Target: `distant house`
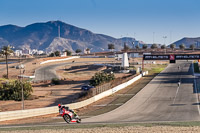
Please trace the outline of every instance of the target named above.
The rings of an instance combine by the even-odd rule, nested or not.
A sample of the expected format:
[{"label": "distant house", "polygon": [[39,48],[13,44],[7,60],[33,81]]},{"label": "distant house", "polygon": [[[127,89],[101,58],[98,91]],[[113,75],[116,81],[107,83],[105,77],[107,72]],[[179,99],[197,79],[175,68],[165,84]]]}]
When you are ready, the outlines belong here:
[{"label": "distant house", "polygon": [[22,55],[22,50],[15,50],[14,53],[15,56],[19,56]]},{"label": "distant house", "polygon": [[61,57],[66,57],[67,56],[67,52],[65,50],[61,55]]},{"label": "distant house", "polygon": [[29,55],[31,52],[31,50],[29,49],[23,49],[22,52],[23,55]]},{"label": "distant house", "polygon": [[90,54],[90,50],[91,49],[88,48],[84,49],[84,54]]}]

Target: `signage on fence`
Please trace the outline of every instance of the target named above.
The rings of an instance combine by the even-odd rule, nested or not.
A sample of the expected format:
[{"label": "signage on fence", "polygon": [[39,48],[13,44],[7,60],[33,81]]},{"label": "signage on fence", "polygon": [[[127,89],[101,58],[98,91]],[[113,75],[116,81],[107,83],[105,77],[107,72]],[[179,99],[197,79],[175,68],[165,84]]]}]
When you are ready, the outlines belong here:
[{"label": "signage on fence", "polygon": [[143,55],[143,59],[146,60],[169,60],[169,55]]},{"label": "signage on fence", "polygon": [[175,60],[175,56],[174,55],[170,55],[170,60]]},{"label": "signage on fence", "polygon": [[196,59],[200,59],[200,54],[190,54],[192,55],[188,54],[184,54],[186,55],[176,55],[175,58],[177,60],[185,60],[192,59],[190,60]]},{"label": "signage on fence", "polygon": [[200,58],[200,54],[186,54],[182,55],[143,55],[143,60],[199,60]]}]

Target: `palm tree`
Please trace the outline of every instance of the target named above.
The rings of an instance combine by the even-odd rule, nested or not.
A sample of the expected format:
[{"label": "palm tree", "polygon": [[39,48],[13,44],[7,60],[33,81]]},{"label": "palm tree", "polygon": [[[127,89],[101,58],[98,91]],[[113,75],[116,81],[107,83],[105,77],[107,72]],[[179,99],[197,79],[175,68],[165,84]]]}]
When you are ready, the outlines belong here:
[{"label": "palm tree", "polygon": [[151,49],[155,49],[159,47],[158,46],[157,44],[152,44],[151,47]]},{"label": "palm tree", "polygon": [[171,44],[170,47],[173,51],[176,46],[176,44]]},{"label": "palm tree", "polygon": [[127,45],[126,44],[125,42],[124,45],[124,49],[122,49],[126,52],[131,48]]},{"label": "palm tree", "polygon": [[147,49],[148,45],[147,47],[147,44],[143,44],[142,47],[143,49]]},{"label": "palm tree", "polygon": [[7,73],[7,80],[8,78],[8,57],[12,52],[13,54],[13,50],[11,50],[11,46],[7,45],[9,46],[3,46],[3,47],[0,52],[0,54],[4,55],[6,59],[6,63]]},{"label": "palm tree", "polygon": [[164,44],[162,45],[161,46],[161,50],[162,48],[165,52],[165,55],[167,51],[166,47],[167,48],[165,44]]},{"label": "palm tree", "polygon": [[166,49],[166,45],[163,45],[162,44],[161,49]]},{"label": "palm tree", "polygon": [[195,46],[195,44],[191,44],[190,47],[194,52]]},{"label": "palm tree", "polygon": [[182,51],[183,50],[185,49],[185,45],[184,44],[180,44],[179,47]]}]

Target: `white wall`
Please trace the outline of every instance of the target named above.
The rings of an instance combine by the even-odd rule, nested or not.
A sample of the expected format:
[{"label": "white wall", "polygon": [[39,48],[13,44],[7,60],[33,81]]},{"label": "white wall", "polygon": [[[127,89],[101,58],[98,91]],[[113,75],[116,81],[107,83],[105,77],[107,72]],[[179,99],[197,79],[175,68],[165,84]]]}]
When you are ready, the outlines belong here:
[{"label": "white wall", "polygon": [[70,57],[62,59],[49,60],[41,62],[40,64],[43,64],[52,62],[63,61],[77,58],[80,58],[80,56],[72,56],[74,57]]}]

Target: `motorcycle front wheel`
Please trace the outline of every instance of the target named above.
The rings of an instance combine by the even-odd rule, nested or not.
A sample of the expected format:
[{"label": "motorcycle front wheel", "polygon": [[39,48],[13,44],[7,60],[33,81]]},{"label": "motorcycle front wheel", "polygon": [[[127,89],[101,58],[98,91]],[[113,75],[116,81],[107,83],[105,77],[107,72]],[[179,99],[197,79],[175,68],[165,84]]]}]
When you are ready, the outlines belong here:
[{"label": "motorcycle front wheel", "polygon": [[71,120],[69,115],[64,115],[63,118],[67,123],[70,123]]}]

